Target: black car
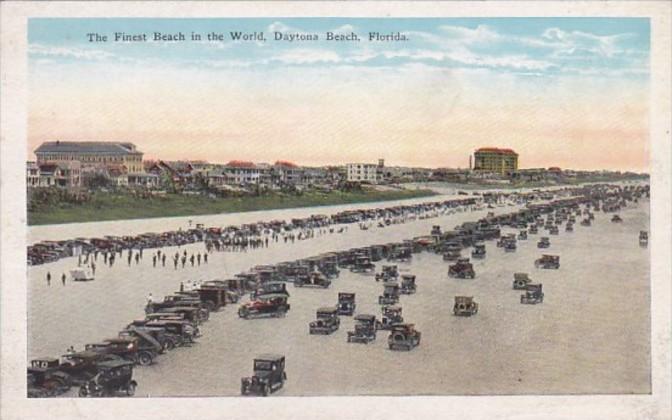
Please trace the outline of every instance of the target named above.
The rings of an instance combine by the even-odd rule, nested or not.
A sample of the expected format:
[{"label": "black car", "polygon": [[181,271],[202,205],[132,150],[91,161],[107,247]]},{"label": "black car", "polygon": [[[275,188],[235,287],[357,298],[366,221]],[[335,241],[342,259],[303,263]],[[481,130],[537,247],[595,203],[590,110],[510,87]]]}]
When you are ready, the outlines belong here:
[{"label": "black car", "polygon": [[340,321],[337,308],[333,307],[324,307],[318,309],[316,313],[316,320],[309,323],[309,333],[313,335],[317,334],[328,335],[339,329]]},{"label": "black car", "polygon": [[355,298],[355,293],[339,292],[338,295],[338,302],[337,306],[338,314],[341,315],[352,316],[354,312],[356,307]]},{"label": "black car", "polygon": [[376,318],[374,315],[360,314],[354,317],[355,323],[354,331],[348,331],[347,336],[347,342],[352,343],[361,343],[368,344],[376,339]]},{"label": "black car", "polygon": [[134,396],[137,385],[137,382],[132,379],[134,363],[126,360],[114,360],[99,363],[97,366],[98,372],[94,377],[85,384],[80,385],[79,394],[80,397],[96,397],[117,396],[118,392],[123,392],[129,396]]},{"label": "black car", "polygon": [[254,361],[254,373],[252,377],[246,377],[241,379],[241,395],[257,395],[266,396],[282,388],[287,378],[285,371],[285,357],[281,355],[269,354],[264,354],[257,357]]}]

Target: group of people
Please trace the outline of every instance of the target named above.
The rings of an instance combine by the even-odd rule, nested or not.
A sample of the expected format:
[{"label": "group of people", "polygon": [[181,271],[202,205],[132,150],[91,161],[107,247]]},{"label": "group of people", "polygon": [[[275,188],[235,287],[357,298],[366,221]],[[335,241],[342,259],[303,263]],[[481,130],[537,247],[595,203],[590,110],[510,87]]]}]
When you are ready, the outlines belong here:
[{"label": "group of people", "polygon": [[[51,281],[52,277],[51,273],[48,270],[46,277],[48,287],[49,286],[51,285]],[[62,285],[65,286],[67,277],[65,273],[63,273],[61,277]]]}]

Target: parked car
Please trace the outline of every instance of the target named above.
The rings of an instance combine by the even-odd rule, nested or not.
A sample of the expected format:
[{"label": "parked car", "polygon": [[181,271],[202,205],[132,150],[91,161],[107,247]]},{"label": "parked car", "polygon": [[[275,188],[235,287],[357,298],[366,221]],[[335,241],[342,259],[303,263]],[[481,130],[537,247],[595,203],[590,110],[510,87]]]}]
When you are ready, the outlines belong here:
[{"label": "parked car", "polygon": [[555,255],[549,255],[545,254],[540,258],[535,261],[535,267],[539,268],[548,269],[558,269],[560,266],[560,257]]},{"label": "parked car", "polygon": [[467,258],[461,258],[454,264],[449,266],[448,273],[449,277],[461,278],[463,279],[468,278],[472,279],[475,278],[475,272],[472,265]]},{"label": "parked car", "polygon": [[309,333],[312,335],[319,334],[324,335],[328,335],[339,329],[340,321],[337,308],[333,307],[322,307],[317,310],[316,315],[316,320],[309,323]]},{"label": "parked car", "polygon": [[417,289],[416,282],[416,276],[409,274],[403,274],[400,289],[400,294],[407,294],[407,295],[416,293]]},{"label": "parked car", "polygon": [[282,281],[269,281],[267,282],[261,283],[257,289],[250,293],[250,299],[254,300],[261,296],[271,294],[280,294],[284,295],[288,297],[290,296],[286,288],[286,283]]},{"label": "parked car", "polygon": [[389,330],[393,325],[400,324],[404,322],[402,315],[402,307],[395,305],[391,305],[387,306],[382,306],[382,317],[380,321],[376,321],[376,330]]},{"label": "parked car", "polygon": [[458,250],[449,250],[449,251],[444,252],[442,257],[444,261],[454,261],[458,260],[461,256],[461,252]]},{"label": "parked car", "polygon": [[283,294],[269,294],[258,297],[256,300],[241,305],[238,311],[239,317],[245,319],[268,317],[280,317],[285,316],[290,307],[287,296]]},{"label": "parked car", "polygon": [[402,350],[409,351],[418,346],[421,340],[421,333],[415,329],[413,324],[397,324],[391,327],[390,334],[388,338],[388,346],[390,350]]},{"label": "parked car", "polygon": [[547,237],[541,237],[537,244],[537,247],[540,248],[546,248],[550,247],[550,239]]},{"label": "parked car", "polygon": [[522,294],[520,298],[520,304],[535,304],[542,303],[544,298],[544,294],[542,291],[542,284],[528,284],[526,290],[525,294]]},{"label": "parked car", "polygon": [[582,220],[581,223],[582,226],[591,226],[591,220],[587,218],[586,218]]},{"label": "parked car", "polygon": [[390,305],[398,302],[399,300],[400,291],[399,286],[397,282],[387,282],[382,286],[384,287],[383,294],[379,296],[379,304],[384,305]]},{"label": "parked car", "polygon": [[639,236],[639,242],[640,246],[647,246],[648,244],[649,234],[648,236],[648,231],[640,231]]},{"label": "parked car", "polygon": [[137,383],[133,378],[133,362],[121,360],[103,362],[98,364],[98,372],[95,377],[86,383],[80,386],[79,393],[79,397],[106,397],[117,396],[119,392],[123,392],[129,396],[133,396],[137,387]]},{"label": "parked car", "polygon": [[529,283],[531,283],[531,279],[529,278],[528,273],[514,273],[513,288],[515,290],[526,290]]},{"label": "parked car", "polygon": [[352,316],[356,308],[355,297],[355,293],[339,292],[338,295],[338,302],[337,306],[338,314],[341,315]]},{"label": "parked car", "polygon": [[294,282],[294,287],[312,287],[327,288],[331,285],[331,281],[324,275],[318,272],[313,272],[305,278],[297,278]]},{"label": "parked car", "polygon": [[122,357],[122,358],[143,366],[150,365],[158,355],[160,350],[162,352],[162,347],[157,341],[150,337],[128,336],[124,337],[111,338],[104,340],[100,343],[94,343],[85,345],[85,350],[97,352],[105,354],[110,354]]},{"label": "parked car", "polygon": [[518,240],[527,240],[528,238],[528,232],[525,230],[521,230],[518,235]]},{"label": "parked car", "polygon": [[71,380],[70,375],[60,370],[60,364],[59,359],[55,358],[33,359],[27,370],[28,383],[27,391],[28,397],[48,397],[60,395],[68,391],[71,386]]},{"label": "parked car", "polygon": [[478,244],[475,244],[471,254],[472,258],[478,259],[482,259],[486,257],[486,249],[485,244],[481,243],[476,243]]},{"label": "parked car", "polygon": [[354,264],[351,268],[351,271],[357,273],[370,273],[375,271],[375,265],[372,263],[370,258],[366,257],[356,257]]},{"label": "parked car", "polygon": [[382,272],[375,275],[376,280],[379,281],[381,280],[386,281],[395,280],[399,278],[399,273],[397,265],[383,265]]},{"label": "parked car", "polygon": [[475,315],[478,311],[478,305],[471,296],[455,296],[455,300],[454,307],[453,311],[455,316],[470,316]]},{"label": "parked car", "polygon": [[362,343],[367,344],[376,339],[376,318],[374,315],[364,314],[360,314],[354,317],[355,322],[354,331],[348,331],[347,336],[347,342],[352,343]]},{"label": "parked car", "polygon": [[241,379],[241,395],[256,395],[267,396],[283,387],[287,377],[285,370],[285,357],[281,355],[271,354],[263,354],[254,359],[254,373],[252,377],[246,377]]},{"label": "parked car", "polygon": [[70,270],[70,272],[72,280],[77,281],[91,281],[95,279],[94,275],[91,269],[89,268],[78,268]]},{"label": "parked car", "polygon": [[196,342],[196,338],[200,337],[200,331],[196,325],[186,320],[166,319],[160,319],[156,320],[151,320],[144,323],[144,326],[152,328],[162,328],[165,332],[166,337],[170,340],[169,348],[188,346]]}]

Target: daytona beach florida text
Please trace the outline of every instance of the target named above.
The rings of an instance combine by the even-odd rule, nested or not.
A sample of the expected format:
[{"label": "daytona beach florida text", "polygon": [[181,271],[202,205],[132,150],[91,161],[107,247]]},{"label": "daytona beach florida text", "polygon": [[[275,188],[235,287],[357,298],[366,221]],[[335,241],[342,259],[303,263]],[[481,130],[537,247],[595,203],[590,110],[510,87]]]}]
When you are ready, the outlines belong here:
[{"label": "daytona beach florida text", "polygon": [[[267,33],[262,31],[248,32],[237,31],[225,33],[211,32],[204,34],[193,32],[187,34],[183,32],[169,33],[156,32],[133,34],[122,32],[115,32],[111,35],[96,33],[86,33],[87,42],[97,43],[104,42],[119,42],[123,43],[144,42],[170,42],[203,41],[217,42],[222,41],[242,41],[265,42],[269,39],[273,41],[293,42],[316,41],[322,40],[331,41],[346,41],[359,42],[363,38],[353,32],[345,33],[327,32],[323,33],[289,32],[273,32],[271,37],[267,37]],[[377,32],[369,32],[364,39],[370,42],[386,42],[409,41],[408,35],[399,32],[382,33]]]}]

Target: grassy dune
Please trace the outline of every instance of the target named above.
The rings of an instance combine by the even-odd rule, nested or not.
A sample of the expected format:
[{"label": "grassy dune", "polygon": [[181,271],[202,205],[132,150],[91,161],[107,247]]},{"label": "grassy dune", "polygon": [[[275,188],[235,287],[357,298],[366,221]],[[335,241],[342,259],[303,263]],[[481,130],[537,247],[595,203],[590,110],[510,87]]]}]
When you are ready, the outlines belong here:
[{"label": "grassy dune", "polygon": [[397,191],[369,191],[321,193],[311,192],[300,195],[289,195],[276,193],[255,197],[231,198],[212,198],[194,195],[170,195],[148,199],[139,199],[126,194],[104,193],[97,193],[91,201],[83,204],[72,204],[64,203],[28,212],[28,225],[37,225],[86,222],[97,221],[182,216],[227,213],[318,206],[407,199],[435,195],[431,190],[401,190]]}]

